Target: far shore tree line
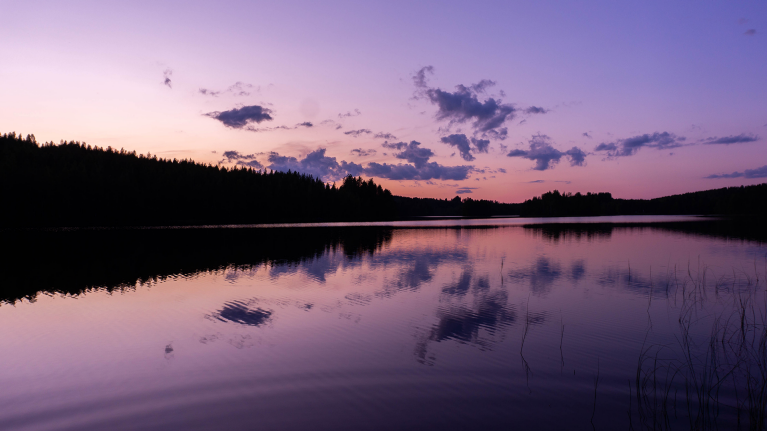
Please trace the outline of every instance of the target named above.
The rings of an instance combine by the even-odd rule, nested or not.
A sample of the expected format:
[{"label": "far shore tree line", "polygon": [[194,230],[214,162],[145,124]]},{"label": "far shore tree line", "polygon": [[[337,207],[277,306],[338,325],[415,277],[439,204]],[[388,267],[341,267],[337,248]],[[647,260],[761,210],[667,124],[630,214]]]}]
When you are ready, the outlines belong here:
[{"label": "far shore tree line", "polygon": [[22,136],[10,133],[0,136],[0,202],[4,203],[0,216],[0,227],[125,226],[143,226],[395,220],[427,216],[484,217],[502,215],[540,216],[578,216],[636,214],[764,214],[767,200],[767,184],[705,191],[648,200],[615,199],[608,193],[561,193],[555,190],[518,204],[458,197],[451,199],[414,198],[395,196],[370,179],[348,176],[337,186],[298,172],[263,171],[241,166],[230,168],[187,160],[165,159],[110,148],[99,148],[75,141],[39,144],[33,135]]}]

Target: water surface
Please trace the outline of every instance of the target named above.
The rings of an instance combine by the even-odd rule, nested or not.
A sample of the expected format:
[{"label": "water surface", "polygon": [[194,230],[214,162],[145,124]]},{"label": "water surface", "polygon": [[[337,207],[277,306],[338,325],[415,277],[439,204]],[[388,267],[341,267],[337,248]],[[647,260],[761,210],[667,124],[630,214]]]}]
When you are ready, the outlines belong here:
[{"label": "water surface", "polygon": [[[10,233],[5,244],[16,252],[2,264],[2,304],[0,308],[0,421],[5,429],[33,430],[86,429],[410,429],[428,427],[450,429],[615,429],[665,427],[684,429],[709,424],[747,428],[756,409],[748,396],[750,387],[762,382],[764,318],[765,249],[763,238],[740,226],[686,217],[606,217],[571,219],[430,220],[417,222],[188,229],[30,231]],[[711,356],[711,339],[722,344]]]}]

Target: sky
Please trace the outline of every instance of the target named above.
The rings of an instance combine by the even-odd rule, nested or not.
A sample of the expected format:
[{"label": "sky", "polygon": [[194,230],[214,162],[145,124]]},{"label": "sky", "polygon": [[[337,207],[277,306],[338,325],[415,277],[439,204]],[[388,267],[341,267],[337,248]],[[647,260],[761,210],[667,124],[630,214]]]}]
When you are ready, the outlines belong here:
[{"label": "sky", "polygon": [[648,198],[722,187],[767,182],[767,0],[696,2],[664,1],[342,2],[251,1],[49,2],[0,0],[0,123],[0,133],[34,134],[39,142],[73,140],[167,158],[190,159],[206,163],[308,173],[334,183],[348,174],[371,178],[398,195],[437,198],[468,197],[515,203],[554,189],[566,192],[609,192],[619,198]]}]

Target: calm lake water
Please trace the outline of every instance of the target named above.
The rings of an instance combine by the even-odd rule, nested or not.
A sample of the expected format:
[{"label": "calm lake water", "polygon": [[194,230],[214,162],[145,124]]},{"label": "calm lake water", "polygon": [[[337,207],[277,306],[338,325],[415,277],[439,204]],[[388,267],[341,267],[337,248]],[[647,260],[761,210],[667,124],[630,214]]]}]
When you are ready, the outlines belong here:
[{"label": "calm lake water", "polygon": [[29,231],[5,235],[5,247],[15,254],[0,265],[3,276],[0,314],[0,428],[11,430],[182,429],[186,430],[399,429],[674,429],[743,428],[763,422],[767,395],[766,309],[767,247],[746,225],[687,217],[604,217],[573,219],[492,219],[248,228]]}]

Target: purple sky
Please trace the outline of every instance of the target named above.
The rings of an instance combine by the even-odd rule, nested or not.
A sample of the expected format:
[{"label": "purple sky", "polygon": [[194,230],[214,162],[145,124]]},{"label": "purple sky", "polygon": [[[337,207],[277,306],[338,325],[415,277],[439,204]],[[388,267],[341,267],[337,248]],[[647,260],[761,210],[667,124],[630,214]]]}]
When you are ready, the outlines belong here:
[{"label": "purple sky", "polygon": [[457,195],[516,202],[555,188],[566,191],[611,191],[616,197],[641,198],[767,181],[767,2],[545,2],[175,2],[43,2],[6,0],[0,4],[0,59],[0,132],[34,133],[39,141],[77,140],[166,157],[276,169],[297,169],[334,181],[348,173],[373,178],[399,195],[447,198]]}]

